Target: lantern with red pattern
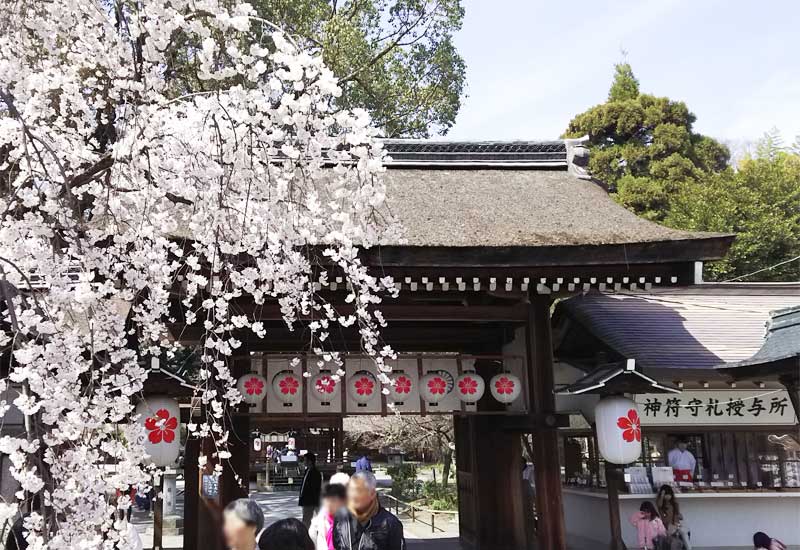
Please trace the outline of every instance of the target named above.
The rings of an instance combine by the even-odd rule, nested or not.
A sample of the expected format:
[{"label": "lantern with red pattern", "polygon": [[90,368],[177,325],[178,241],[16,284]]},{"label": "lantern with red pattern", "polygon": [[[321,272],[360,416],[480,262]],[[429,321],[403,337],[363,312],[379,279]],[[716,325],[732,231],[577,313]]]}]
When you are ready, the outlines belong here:
[{"label": "lantern with red pattern", "polygon": [[449,373],[442,371],[431,372],[421,378],[420,383],[420,392],[425,401],[432,404],[437,404],[446,398],[452,390],[454,386],[452,377]]},{"label": "lantern with red pattern", "polygon": [[481,399],[485,391],[485,381],[481,376],[473,372],[463,374],[457,378],[455,385],[456,393],[461,401],[467,403],[475,403]]},{"label": "lantern with red pattern", "polygon": [[302,384],[299,377],[289,370],[284,370],[277,373],[274,377],[272,382],[273,390],[277,398],[284,403],[294,403],[300,398],[302,391]]},{"label": "lantern with red pattern", "polygon": [[323,372],[311,378],[310,383],[310,394],[316,399],[321,402],[330,402],[340,395],[340,381],[334,378],[332,374],[328,372]]},{"label": "lantern with red pattern", "polygon": [[509,373],[501,373],[494,376],[490,381],[489,385],[492,396],[499,402],[507,404],[511,403],[517,399],[521,393],[521,381],[517,376]]},{"label": "lantern with red pattern", "polygon": [[139,422],[143,425],[145,432],[144,446],[149,457],[149,462],[158,467],[165,467],[175,465],[180,452],[180,420],[179,405],[174,399],[164,396],[149,396],[137,405],[136,412],[139,416]]},{"label": "lantern with red pattern", "polygon": [[376,395],[380,393],[379,385],[374,375],[368,371],[364,370],[359,370],[349,377],[348,384],[348,392],[351,398],[358,404],[366,404],[374,399]]},{"label": "lantern with red pattern", "polygon": [[244,401],[250,405],[258,405],[265,398],[267,390],[267,382],[265,378],[257,374],[246,374],[237,380],[237,388],[242,396]]},{"label": "lantern with red pattern", "polygon": [[391,376],[392,384],[389,389],[390,393],[394,400],[401,402],[409,398],[412,392],[413,384],[411,377],[403,373],[399,373]]},{"label": "lantern with red pattern", "polygon": [[637,461],[641,453],[641,424],[637,404],[632,400],[622,396],[609,396],[600,400],[595,408],[595,416],[598,444],[601,455],[609,462],[616,464],[627,464]]}]

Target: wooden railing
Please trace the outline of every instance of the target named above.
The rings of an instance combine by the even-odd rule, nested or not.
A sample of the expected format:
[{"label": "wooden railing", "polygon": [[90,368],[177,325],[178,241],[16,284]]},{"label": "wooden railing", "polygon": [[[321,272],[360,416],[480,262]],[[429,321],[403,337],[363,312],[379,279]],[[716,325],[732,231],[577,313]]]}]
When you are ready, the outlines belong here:
[{"label": "wooden railing", "polygon": [[[383,500],[382,504],[386,509],[390,511],[394,510],[395,514],[399,518],[402,513],[410,518],[412,522],[418,522],[424,525],[431,527],[431,532],[435,533],[437,529],[441,532],[445,532],[445,530],[436,526],[436,515],[448,515],[454,517],[458,515],[458,511],[451,511],[433,510],[402,501],[391,495],[384,492],[379,492],[379,498]],[[429,515],[430,523],[424,521]]]}]

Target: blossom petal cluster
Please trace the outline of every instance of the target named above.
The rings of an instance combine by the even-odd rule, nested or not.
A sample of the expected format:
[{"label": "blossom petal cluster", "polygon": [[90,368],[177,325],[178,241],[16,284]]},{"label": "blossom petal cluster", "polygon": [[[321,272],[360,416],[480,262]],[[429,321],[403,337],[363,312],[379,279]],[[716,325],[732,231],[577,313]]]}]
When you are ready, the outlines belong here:
[{"label": "blossom petal cluster", "polygon": [[[381,383],[389,384],[387,359],[395,355],[379,338],[383,319],[375,308],[397,290],[391,278],[372,276],[358,255],[396,231],[384,213],[383,148],[365,113],[338,110],[339,84],[318,56],[309,55],[272,24],[257,17],[250,4],[217,0],[28,0],[0,4],[0,342],[10,353],[0,413],[13,405],[27,418],[25,434],[0,438],[0,453],[8,457],[18,487],[17,504],[39,495],[44,506],[28,519],[31,549],[113,548],[123,535],[111,512],[130,501],[112,497],[150,479],[144,448],[145,438],[177,438],[169,419],[140,419],[133,414],[155,359],[166,365],[182,344],[175,327],[192,328],[199,361],[196,394],[205,415],[189,423],[191,435],[215,440],[217,452],[200,460],[221,471],[227,440],[226,412],[241,401],[228,361],[247,336],[269,340],[269,332],[255,313],[243,313],[237,304],[277,303],[289,327],[310,317],[308,350],[338,358],[327,344],[333,325],[357,326],[364,351],[374,359]],[[344,316],[320,297],[320,289],[333,277],[343,280],[351,310]]]}]

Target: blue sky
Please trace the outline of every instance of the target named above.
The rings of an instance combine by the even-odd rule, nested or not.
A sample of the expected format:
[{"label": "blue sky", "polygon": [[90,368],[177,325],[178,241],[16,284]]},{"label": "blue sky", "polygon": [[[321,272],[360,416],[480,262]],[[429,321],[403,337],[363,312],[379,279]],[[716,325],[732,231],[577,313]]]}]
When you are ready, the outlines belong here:
[{"label": "blue sky", "polygon": [[800,1],[794,0],[618,0],[463,0],[466,11],[464,27],[456,36],[457,47],[467,62],[468,96],[448,137],[452,139],[550,139],[559,137],[573,115],[605,100],[615,63],[621,60],[624,49],[644,92],[685,101],[697,118],[695,129],[737,147],[759,138],[766,131],[777,126],[789,145],[800,132]]}]

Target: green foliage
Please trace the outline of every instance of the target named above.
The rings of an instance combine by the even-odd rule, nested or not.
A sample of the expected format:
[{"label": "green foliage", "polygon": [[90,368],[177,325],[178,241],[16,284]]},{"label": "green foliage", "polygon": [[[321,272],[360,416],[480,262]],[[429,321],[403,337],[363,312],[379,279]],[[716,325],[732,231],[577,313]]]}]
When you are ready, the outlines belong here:
[{"label": "green foliage", "polygon": [[728,148],[713,139],[693,132],[692,128],[695,118],[684,103],[639,92],[639,82],[626,62],[615,67],[615,77],[606,103],[591,108],[573,119],[565,133],[566,137],[589,136],[590,157],[589,168],[594,176],[610,185],[620,203],[645,218],[661,221],[667,217],[672,197],[687,183],[700,180],[710,173],[719,173],[726,168],[729,158]]},{"label": "green foliage", "polygon": [[314,51],[321,51],[327,64],[341,80],[344,88],[340,103],[342,107],[367,109],[388,137],[428,137],[432,134],[445,134],[453,124],[464,92],[465,78],[465,63],[453,44],[453,33],[461,28],[464,12],[459,0],[350,0],[342,2],[323,0],[256,0],[251,2],[260,16],[284,28],[302,45]]},{"label": "green foliage", "polygon": [[414,464],[405,464],[387,468],[387,473],[392,479],[392,486],[391,493],[394,497],[404,501],[413,500],[419,498],[422,490],[422,482],[417,479],[417,468]]},{"label": "green foliage", "polygon": [[636,98],[639,94],[639,82],[634,75],[630,64],[626,63],[615,64],[615,77],[609,92],[608,101],[614,101],[631,100]]},{"label": "green foliage", "polygon": [[[800,154],[784,150],[774,134],[769,134],[759,144],[754,155],[744,158],[735,170],[729,168],[721,172],[707,174],[700,179],[683,186],[671,201],[670,211],[665,221],[669,225],[683,229],[735,233],[737,237],[728,255],[724,260],[707,266],[706,278],[713,280],[725,280],[754,272],[800,256]],[[800,261],[792,261],[744,280],[778,281],[800,280]]]},{"label": "green foliage", "polygon": [[422,489],[422,495],[426,502],[426,506],[434,510],[456,510],[458,507],[458,499],[457,490],[454,485],[449,485],[445,487],[438,483],[433,481],[424,482]]}]

